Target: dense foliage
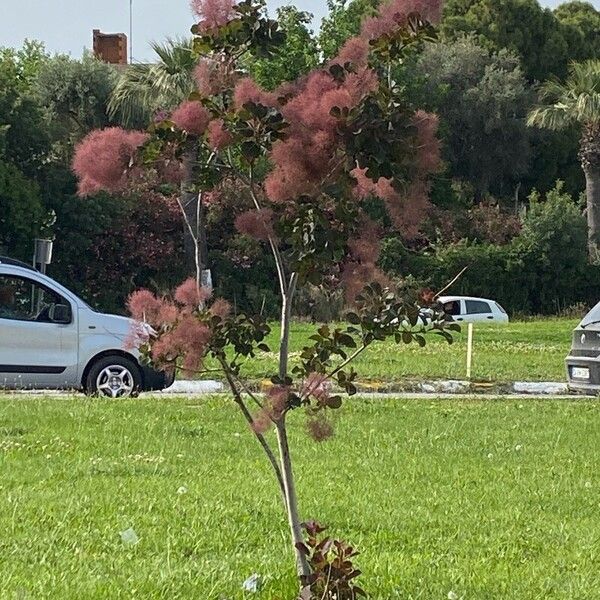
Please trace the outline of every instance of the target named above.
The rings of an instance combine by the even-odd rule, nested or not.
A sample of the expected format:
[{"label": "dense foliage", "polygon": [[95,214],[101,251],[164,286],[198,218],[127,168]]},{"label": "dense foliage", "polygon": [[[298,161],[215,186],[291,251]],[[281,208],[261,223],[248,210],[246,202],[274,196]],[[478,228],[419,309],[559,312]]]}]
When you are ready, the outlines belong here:
[{"label": "dense foliage", "polygon": [[508,243],[500,244],[473,238],[440,245],[425,253],[409,252],[398,238],[389,237],[383,244],[381,262],[383,269],[400,276],[410,272],[422,285],[439,286],[466,267],[468,268],[453,288],[453,293],[494,298],[510,312],[520,314],[555,314],[581,302],[592,305],[598,301],[599,266],[588,265],[586,253],[587,241],[586,222],[579,204],[563,191],[561,183],[543,198],[536,191],[530,195],[528,208],[522,220],[522,228]]},{"label": "dense foliage", "polygon": [[[575,124],[559,132],[524,127],[526,114],[541,101],[536,83],[554,75],[566,81],[569,61],[598,58],[600,13],[589,2],[569,1],[552,11],[540,7],[534,0],[512,0],[505,2],[447,0],[441,24],[440,43],[416,48],[393,73],[408,102],[438,114],[444,169],[432,182],[431,207],[416,230],[407,231],[397,258],[424,252],[447,264],[439,278],[452,274],[457,265],[441,251],[463,246],[473,253],[488,245],[503,250],[525,225],[522,218],[532,190],[539,190],[542,205],[558,179],[565,181],[563,190],[576,199],[586,186],[577,155],[581,135]],[[158,110],[175,107],[193,88],[195,63],[188,38],[155,45],[158,60],[152,68],[136,67],[124,75],[86,55],[79,59],[48,55],[39,43],[26,43],[22,49],[0,49],[0,250],[29,261],[33,237],[44,234],[55,238],[55,257],[49,271],[102,308],[123,311],[125,297],[139,285],[163,291],[189,269],[182,257],[184,225],[170,208],[153,213],[147,200],[125,200],[117,194],[80,201],[76,199],[74,179],[68,170],[74,145],[93,128],[114,125],[139,126]],[[235,228],[239,208],[236,189],[225,189],[220,205],[206,205],[206,259],[219,294],[227,298],[236,310],[262,310],[266,316],[275,316],[275,265],[256,240]],[[329,0],[329,13],[319,30],[313,33],[308,15],[291,6],[280,9],[278,19],[285,38],[272,54],[245,56],[244,67],[266,90],[309,72],[319,61],[319,52],[332,59],[348,39],[359,32],[361,20],[376,13],[380,0]],[[308,284],[299,291],[294,310],[302,316],[328,320],[339,315],[344,303],[339,293]],[[593,302],[598,291],[593,282],[565,297],[507,302],[513,310],[550,312],[567,302]],[[152,223],[161,218],[162,241],[138,251],[141,223]],[[503,294],[499,278],[490,278],[490,287],[477,287],[474,276],[464,275],[459,290],[496,296]],[[392,222],[379,201],[372,200],[369,215],[386,233]],[[404,262],[404,271],[394,267],[393,274],[435,280],[434,276]],[[172,279],[162,277],[156,265],[169,263],[182,266]],[[122,264],[119,244],[128,244],[139,263]],[[121,273],[113,277],[108,288],[107,273]],[[528,260],[541,260],[542,251]],[[166,81],[172,93],[163,94]],[[542,262],[531,269],[544,269]]]}]

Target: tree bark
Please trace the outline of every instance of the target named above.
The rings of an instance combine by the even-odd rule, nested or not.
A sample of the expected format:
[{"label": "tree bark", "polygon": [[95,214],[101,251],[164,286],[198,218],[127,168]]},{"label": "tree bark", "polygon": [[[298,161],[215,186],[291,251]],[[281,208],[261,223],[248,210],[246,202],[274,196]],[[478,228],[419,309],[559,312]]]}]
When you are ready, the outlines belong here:
[{"label": "tree bark", "polygon": [[584,170],[586,182],[587,215],[588,229],[588,247],[589,259],[591,263],[596,264],[600,263],[600,169],[593,169],[589,168]]},{"label": "tree bark", "polygon": [[587,218],[588,226],[588,250],[590,262],[595,264],[600,263],[600,123],[586,123],[583,128],[579,156],[586,181]]},{"label": "tree bark", "polygon": [[[296,558],[297,570],[300,581],[301,593],[306,586],[310,570],[306,557],[297,547],[303,540],[300,518],[289,444],[287,435],[286,418],[285,412],[283,416],[276,424],[276,429],[281,465],[281,471],[284,484],[287,516]],[[279,376],[282,381],[288,376],[289,342],[292,304],[297,282],[297,273],[291,275],[286,291],[282,296],[281,329],[279,357]]]},{"label": "tree bark", "polygon": [[297,275],[295,272],[290,278],[289,284],[282,296],[281,327],[279,357],[279,377],[283,380],[288,374],[289,339],[290,331],[292,306],[297,284]]},{"label": "tree bark", "polygon": [[286,505],[286,509],[296,560],[297,570],[300,581],[301,593],[308,583],[307,579],[310,574],[310,569],[305,554],[298,549],[298,544],[303,543],[303,538],[293,471],[285,420],[285,415],[280,422],[276,424],[276,429],[281,465],[281,471],[284,485]]},{"label": "tree bark", "polygon": [[194,188],[194,175],[197,149],[194,145],[187,148],[182,157],[183,177],[180,186],[180,200],[184,216],[183,230],[186,267],[190,274],[198,275],[198,271],[208,268],[206,231],[204,209],[201,200],[201,196]]}]

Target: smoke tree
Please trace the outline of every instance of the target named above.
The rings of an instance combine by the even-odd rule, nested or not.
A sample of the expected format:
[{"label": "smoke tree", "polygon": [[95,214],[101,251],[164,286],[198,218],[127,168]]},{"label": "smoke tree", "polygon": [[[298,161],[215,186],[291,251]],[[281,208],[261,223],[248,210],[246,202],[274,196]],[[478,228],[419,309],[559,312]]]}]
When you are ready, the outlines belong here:
[{"label": "smoke tree", "polygon": [[[347,41],[335,57],[295,82],[287,82],[271,92],[260,88],[242,69],[249,57],[268,58],[285,40],[276,22],[267,17],[262,0],[195,0],[191,3],[198,20],[192,29],[198,62],[195,72],[197,90],[171,114],[160,114],[144,133],[114,128],[93,132],[80,144],[72,165],[79,178],[82,196],[101,189],[117,192],[145,189],[154,194],[171,194],[188,164],[190,146],[198,149],[193,163],[194,183],[200,206],[214,203],[233,190],[239,200],[235,220],[237,230],[261,241],[275,260],[281,301],[279,365],[267,394],[253,393],[244,380],[244,362],[266,350],[270,327],[260,315],[236,314],[225,300],[212,298],[209,290],[203,287],[199,272],[178,288],[172,297],[160,297],[142,289],[129,300],[132,315],[151,324],[157,333],[141,345],[142,354],[155,364],[197,372],[210,368],[221,370],[236,403],[268,457],[280,490],[296,558],[302,599],[311,597],[319,576],[312,571],[308,548],[304,543],[288,437],[288,416],[299,409],[306,413],[308,432],[319,441],[333,433],[328,414],[342,405],[342,393],[356,394],[353,360],[373,343],[392,337],[398,343],[425,343],[424,330],[432,330],[452,341],[443,317],[434,310],[426,318],[419,305],[433,296],[418,298],[395,288],[377,268],[379,225],[369,215],[374,206],[385,207],[391,223],[405,237],[413,236],[428,208],[428,176],[437,169],[439,158],[436,116],[402,104],[401,87],[392,77],[393,69],[408,47],[430,39],[441,9],[437,0],[393,0],[364,22],[359,35]],[[288,361],[292,303],[297,289],[306,283],[343,288],[352,311],[347,314],[348,325],[319,327],[292,369]],[[272,448],[267,430],[273,428],[277,444]]]}]

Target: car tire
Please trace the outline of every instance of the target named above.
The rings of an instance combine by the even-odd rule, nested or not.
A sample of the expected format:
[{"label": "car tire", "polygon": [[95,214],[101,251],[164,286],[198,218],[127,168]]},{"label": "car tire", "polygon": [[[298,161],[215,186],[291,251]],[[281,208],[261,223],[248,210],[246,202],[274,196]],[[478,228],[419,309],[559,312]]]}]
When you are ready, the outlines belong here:
[{"label": "car tire", "polygon": [[102,357],[94,362],[87,375],[85,383],[85,391],[87,395],[118,399],[138,396],[142,386],[142,378],[140,369],[133,360],[118,355]]}]

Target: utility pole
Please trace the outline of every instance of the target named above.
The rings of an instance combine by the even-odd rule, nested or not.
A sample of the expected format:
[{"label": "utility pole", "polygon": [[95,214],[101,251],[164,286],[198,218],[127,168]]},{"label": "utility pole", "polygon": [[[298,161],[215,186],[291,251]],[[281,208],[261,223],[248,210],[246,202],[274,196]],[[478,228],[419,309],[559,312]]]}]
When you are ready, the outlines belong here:
[{"label": "utility pole", "polygon": [[130,15],[129,42],[129,63],[133,65],[133,0],[129,0]]}]

